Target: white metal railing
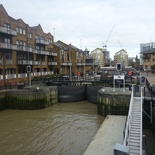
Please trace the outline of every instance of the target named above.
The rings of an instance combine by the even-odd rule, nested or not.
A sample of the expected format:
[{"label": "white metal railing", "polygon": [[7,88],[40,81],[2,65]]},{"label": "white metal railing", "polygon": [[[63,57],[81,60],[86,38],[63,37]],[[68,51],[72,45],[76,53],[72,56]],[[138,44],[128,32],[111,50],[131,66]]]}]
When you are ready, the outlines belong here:
[{"label": "white metal railing", "polygon": [[57,53],[51,52],[49,52],[49,55],[56,56],[57,56]]},{"label": "white metal railing", "polygon": [[48,62],[48,65],[57,65],[57,62]]},{"label": "white metal railing", "polygon": [[5,60],[5,65],[12,65],[12,60],[8,59]]},{"label": "white metal railing", "polygon": [[5,34],[17,35],[17,31],[10,28],[5,28],[7,27],[0,26],[0,32],[7,33]]},{"label": "white metal railing", "polygon": [[61,63],[62,66],[71,66],[73,64],[71,63],[67,62],[65,63]]},{"label": "white metal railing", "polygon": [[40,64],[45,65],[46,65],[46,62],[43,62]]},{"label": "white metal railing", "polygon": [[0,75],[0,80],[3,80],[3,75]]},{"label": "white metal railing", "polygon": [[40,76],[41,74],[41,72],[34,72],[34,76]]},{"label": "white metal railing", "polygon": [[26,78],[27,77],[27,73],[20,73],[22,74],[18,74],[18,78]]},{"label": "white metal railing", "polygon": [[5,79],[15,79],[16,78],[16,74],[6,74],[5,77]]},{"label": "white metal railing", "polygon": [[41,49],[40,53],[44,55],[49,55],[49,52],[47,51],[42,51]]},{"label": "white metal railing", "polygon": [[0,41],[0,48],[9,49],[13,50],[17,50],[17,45],[10,44],[6,43],[1,43]]},{"label": "white metal railing", "polygon": [[49,42],[42,38],[37,38],[36,41],[36,43],[42,44],[49,45]]},{"label": "white metal railing", "polygon": [[34,50],[30,47],[24,46],[17,46],[17,50],[22,51],[34,52],[32,51]]},{"label": "white metal railing", "polygon": [[140,112],[141,118],[140,131],[140,155],[142,155],[142,113],[143,109],[142,111],[143,99],[143,87],[141,87],[141,114]]},{"label": "white metal railing", "polygon": [[42,64],[38,61],[33,61],[33,65],[39,65]]},{"label": "white metal railing", "polygon": [[129,135],[130,127],[132,119],[132,115],[131,117],[133,104],[134,96],[134,87],[132,84],[132,90],[130,102],[129,110],[127,119],[126,123],[125,134],[124,141],[124,145],[128,145],[129,139]]}]

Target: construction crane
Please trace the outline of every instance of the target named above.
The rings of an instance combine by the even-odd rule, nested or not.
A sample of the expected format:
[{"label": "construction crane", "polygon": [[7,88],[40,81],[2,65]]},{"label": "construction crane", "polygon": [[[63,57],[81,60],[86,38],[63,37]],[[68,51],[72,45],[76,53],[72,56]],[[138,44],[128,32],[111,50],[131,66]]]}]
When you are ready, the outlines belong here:
[{"label": "construction crane", "polygon": [[119,40],[118,41],[118,42],[122,50],[122,46]]},{"label": "construction crane", "polygon": [[113,26],[106,41],[107,42],[103,43],[103,48],[106,52],[107,46],[107,44],[112,33],[115,26],[114,24]]}]

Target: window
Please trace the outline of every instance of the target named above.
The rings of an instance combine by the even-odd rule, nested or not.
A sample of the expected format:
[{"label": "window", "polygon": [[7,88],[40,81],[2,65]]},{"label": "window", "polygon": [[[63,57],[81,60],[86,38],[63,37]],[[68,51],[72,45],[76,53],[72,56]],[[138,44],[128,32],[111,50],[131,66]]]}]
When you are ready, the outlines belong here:
[{"label": "window", "polygon": [[16,29],[17,33],[19,33],[19,28],[17,26]]},{"label": "window", "polygon": [[16,41],[17,48],[19,45],[19,41]]},{"label": "window", "polygon": [[153,57],[153,61],[154,63],[154,59]]},{"label": "window", "polygon": [[30,38],[32,38],[32,34],[30,32],[29,37]]},{"label": "window", "polygon": [[25,36],[26,32],[25,29],[23,29],[23,33]]},{"label": "window", "polygon": [[20,27],[19,32],[21,35],[22,33],[22,29]]},{"label": "window", "polygon": [[23,42],[23,46],[26,46],[26,42]]},{"label": "window", "polygon": [[8,38],[5,38],[5,43],[10,44],[11,42],[12,41]]},{"label": "window", "polygon": [[39,46],[36,45],[36,50],[39,50]]},{"label": "window", "polygon": [[22,41],[19,42],[20,44],[21,47],[23,44],[23,42]]},{"label": "window", "polygon": [[11,60],[11,53],[10,52],[6,52],[5,55],[6,60]]}]

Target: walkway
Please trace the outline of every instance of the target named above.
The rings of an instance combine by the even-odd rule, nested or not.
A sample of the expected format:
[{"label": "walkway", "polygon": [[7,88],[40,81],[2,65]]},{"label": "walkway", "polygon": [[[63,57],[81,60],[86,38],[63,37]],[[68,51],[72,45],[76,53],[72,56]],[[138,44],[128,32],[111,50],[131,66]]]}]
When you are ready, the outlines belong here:
[{"label": "walkway", "polygon": [[96,135],[88,147],[84,155],[113,155],[115,144],[118,143],[122,144],[123,142],[123,135],[124,125],[126,120],[126,116],[124,116],[108,115],[104,121],[102,125],[98,131]]}]

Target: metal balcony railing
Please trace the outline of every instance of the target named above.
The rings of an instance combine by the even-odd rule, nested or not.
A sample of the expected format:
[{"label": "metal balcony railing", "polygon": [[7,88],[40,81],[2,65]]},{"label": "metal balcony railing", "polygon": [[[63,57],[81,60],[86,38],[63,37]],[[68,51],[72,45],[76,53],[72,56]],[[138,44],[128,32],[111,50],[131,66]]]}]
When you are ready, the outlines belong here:
[{"label": "metal balcony railing", "polygon": [[6,74],[5,77],[5,79],[15,79],[16,78],[16,74]]},{"label": "metal balcony railing", "polygon": [[40,38],[37,38],[36,41],[37,44],[40,44],[49,45],[49,42],[44,39]]},{"label": "metal balcony railing", "polygon": [[3,33],[16,36],[17,35],[17,31],[12,29],[1,26],[0,27],[0,32]]},{"label": "metal balcony railing", "polygon": [[23,46],[17,46],[17,50],[22,51],[33,52],[33,49],[31,47]]},{"label": "metal balcony railing", "polygon": [[57,62],[48,62],[48,65],[57,65]]},{"label": "metal balcony railing", "polygon": [[17,61],[18,65],[33,65],[33,61],[29,60],[19,60]]},{"label": "metal balcony railing", "polygon": [[10,44],[6,43],[1,43],[0,41],[0,48],[3,49],[13,50],[17,50],[17,45]]}]

